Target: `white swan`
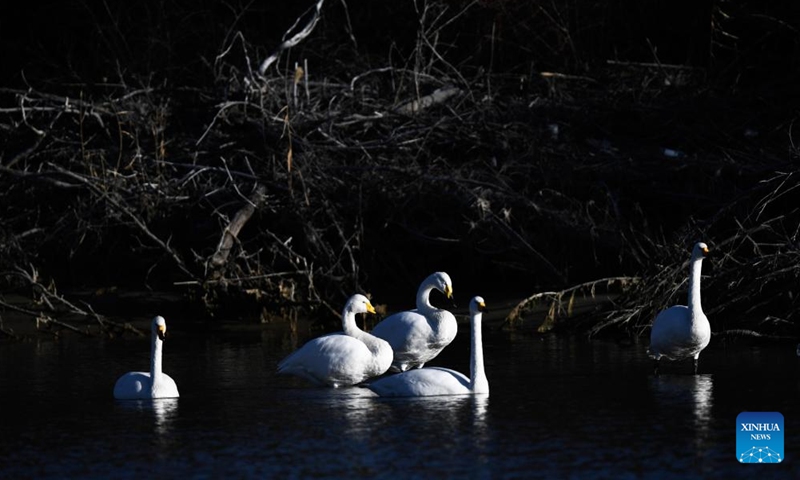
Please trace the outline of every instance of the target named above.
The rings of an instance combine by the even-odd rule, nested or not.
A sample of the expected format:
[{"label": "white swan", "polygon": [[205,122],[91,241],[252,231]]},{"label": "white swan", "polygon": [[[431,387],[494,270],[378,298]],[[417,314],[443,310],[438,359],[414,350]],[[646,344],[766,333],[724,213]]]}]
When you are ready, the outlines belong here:
[{"label": "white swan", "polygon": [[355,319],[355,313],[376,313],[366,296],[356,294],[349,299],[344,308],[342,316],[343,333],[330,334],[311,340],[279,363],[278,373],[299,376],[317,385],[336,387],[354,385],[384,373],[389,369],[392,359],[392,350],[387,342],[359,329]]},{"label": "white swan", "polygon": [[425,279],[419,287],[416,300],[416,309],[396,313],[387,317],[374,327],[372,334],[387,341],[392,347],[394,354],[391,371],[406,371],[413,368],[420,368],[426,363],[436,357],[456,336],[458,327],[455,317],[449,311],[433,307],[429,300],[430,292],[435,288],[444,293],[448,299],[453,297],[452,281],[446,272],[436,272]]},{"label": "white swan", "polygon": [[150,372],[129,372],[121,376],[117,381],[114,388],[114,398],[119,399],[140,399],[173,398],[179,397],[178,389],[174,380],[162,371],[162,351],[163,343],[166,333],[166,323],[164,317],[156,316],[153,320],[151,326],[151,365]]},{"label": "white swan", "polygon": [[660,312],[655,319],[652,326],[649,353],[651,357],[655,359],[654,374],[658,374],[659,361],[662,357],[672,360],[677,360],[692,357],[694,365],[694,373],[697,374],[699,354],[709,343],[711,335],[710,324],[702,309],[700,294],[701,268],[704,256],[708,254],[708,248],[705,243],[699,242],[694,246],[690,262],[690,268],[688,306],[676,305]]},{"label": "white swan", "polygon": [[427,396],[481,394],[489,395],[489,385],[484,370],[481,329],[482,312],[486,309],[483,297],[477,296],[470,301],[471,333],[471,345],[470,378],[454,370],[438,367],[431,367],[412,370],[382,378],[368,384],[368,388],[382,397],[412,397]]}]

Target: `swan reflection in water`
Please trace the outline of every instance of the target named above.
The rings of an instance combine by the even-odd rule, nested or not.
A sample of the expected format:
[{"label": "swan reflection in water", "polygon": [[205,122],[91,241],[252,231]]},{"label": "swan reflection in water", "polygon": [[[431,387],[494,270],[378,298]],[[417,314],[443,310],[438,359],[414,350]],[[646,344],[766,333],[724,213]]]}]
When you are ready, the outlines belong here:
[{"label": "swan reflection in water", "polygon": [[694,411],[695,427],[707,434],[709,430],[712,419],[712,415],[711,411],[712,407],[713,380],[711,375],[694,375],[694,384],[692,392],[694,401]]},{"label": "swan reflection in water", "polygon": [[[694,445],[698,453],[707,448],[713,447],[714,443],[710,437],[712,432],[712,409],[714,400],[713,395],[713,376],[709,373],[699,375],[671,375],[654,377],[655,390],[658,396],[659,402],[669,406],[671,410],[679,412],[683,409],[689,409],[694,433]],[[684,421],[679,418],[675,421]]]},{"label": "swan reflection in water", "polygon": [[166,398],[164,399],[156,399],[151,401],[152,409],[154,415],[156,431],[159,435],[167,435],[172,429],[174,421],[177,415],[178,407],[178,398]]},{"label": "swan reflection in water", "polygon": [[178,398],[162,398],[164,399],[140,400],[132,400],[118,401],[118,404],[124,409],[129,411],[138,412],[146,416],[152,416],[155,431],[162,438],[171,432],[178,410]]},{"label": "swan reflection in water", "polygon": [[[491,444],[491,437],[487,419],[489,402],[489,395],[477,395],[471,397],[470,400],[472,403],[472,437],[476,451],[484,453],[488,450]],[[487,461],[488,463],[488,454]]]},{"label": "swan reflection in water", "polygon": [[373,434],[374,430],[382,427],[387,420],[381,405],[375,402],[373,394],[365,388],[355,387],[353,388],[335,389],[324,392],[330,396],[330,408],[337,410],[342,420],[341,426],[343,429],[342,434],[352,441],[367,441]]},{"label": "swan reflection in water", "polygon": [[489,395],[477,395],[472,397],[473,413],[473,424],[477,427],[484,429],[486,428],[486,419],[489,402]]},{"label": "swan reflection in water", "polygon": [[[459,472],[473,476],[490,475],[489,458],[494,440],[490,423],[489,407],[490,397],[486,395],[458,395],[447,396],[385,398],[377,397],[373,399],[373,403],[382,408],[382,414],[386,427],[381,433],[387,442],[392,442],[399,438],[415,438],[416,454],[414,465],[410,471],[426,476],[436,476],[426,469],[440,464],[442,459],[454,455],[465,455],[481,461],[470,464],[479,471]],[[479,466],[485,467],[487,472],[481,472]],[[458,472],[448,472],[456,477]]]}]

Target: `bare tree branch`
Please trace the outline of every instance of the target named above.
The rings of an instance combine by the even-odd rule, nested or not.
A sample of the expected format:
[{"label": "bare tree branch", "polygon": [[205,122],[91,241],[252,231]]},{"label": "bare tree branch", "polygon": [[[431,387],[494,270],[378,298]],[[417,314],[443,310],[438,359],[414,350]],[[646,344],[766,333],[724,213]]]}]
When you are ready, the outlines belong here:
[{"label": "bare tree branch", "polygon": [[[268,68],[277,60],[283,51],[296,45],[310,35],[320,18],[322,8],[325,0],[318,0],[312,10],[307,11],[304,15],[297,19],[287,32],[283,36],[284,40],[272,54],[266,59],[262,63],[259,68],[259,73],[263,76]],[[301,21],[310,11],[312,16],[306,23],[302,30],[292,35],[291,38],[287,38],[298,26]]]}]

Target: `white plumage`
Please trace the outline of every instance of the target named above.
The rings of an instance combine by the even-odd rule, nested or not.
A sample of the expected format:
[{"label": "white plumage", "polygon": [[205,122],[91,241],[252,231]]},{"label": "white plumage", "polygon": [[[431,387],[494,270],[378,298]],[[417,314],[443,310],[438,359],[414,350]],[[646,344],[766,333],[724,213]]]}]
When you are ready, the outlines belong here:
[{"label": "white plumage", "polygon": [[342,316],[343,332],[327,335],[311,340],[279,363],[278,373],[299,376],[317,385],[336,387],[354,385],[384,373],[389,369],[392,359],[392,350],[387,342],[359,329],[354,318],[356,313],[375,313],[374,308],[366,297],[357,293],[349,299],[344,308]]},{"label": "white plumage", "polygon": [[482,313],[485,309],[484,299],[476,295],[470,302],[471,332],[471,345],[470,378],[456,371],[438,367],[432,367],[416,369],[385,377],[369,383],[367,387],[382,397],[412,397],[450,395],[489,394],[489,384],[484,370],[481,329]]},{"label": "white plumage", "polygon": [[114,398],[119,399],[141,399],[174,398],[179,397],[178,389],[174,380],[162,371],[162,353],[163,341],[166,335],[166,323],[164,317],[156,316],[153,320],[151,326],[151,367],[150,372],[129,372],[120,377],[117,381],[114,388]]},{"label": "white plumage", "polygon": [[655,359],[655,373],[658,374],[659,361],[662,357],[671,360],[678,360],[693,357],[695,375],[697,373],[699,354],[709,343],[711,335],[710,323],[702,310],[700,294],[700,286],[702,262],[704,256],[708,254],[708,246],[704,243],[700,242],[695,245],[691,256],[690,267],[688,306],[681,305],[673,306],[662,311],[658,314],[653,323],[651,333],[650,356]]},{"label": "white plumage", "polygon": [[416,300],[416,309],[396,313],[387,317],[374,327],[372,334],[387,341],[391,346],[394,353],[391,371],[406,371],[413,368],[419,368],[437,356],[455,338],[458,328],[456,319],[449,311],[432,306],[429,299],[430,293],[434,288],[445,294],[448,299],[453,297],[452,281],[446,272],[436,272],[425,279],[419,287]]}]

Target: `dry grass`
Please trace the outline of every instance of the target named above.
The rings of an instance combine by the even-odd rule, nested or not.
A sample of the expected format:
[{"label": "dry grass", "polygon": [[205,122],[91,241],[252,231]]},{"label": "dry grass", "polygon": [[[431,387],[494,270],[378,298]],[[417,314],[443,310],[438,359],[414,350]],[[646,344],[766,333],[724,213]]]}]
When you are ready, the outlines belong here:
[{"label": "dry grass", "polygon": [[[783,333],[793,325],[797,269],[797,152],[791,134],[796,111],[766,99],[757,114],[705,62],[672,64],[651,44],[643,46],[650,58],[630,61],[609,56],[597,23],[583,30],[569,20],[598,12],[558,2],[546,7],[520,2],[420,2],[388,8],[387,17],[411,19],[386,54],[359,44],[359,10],[343,2],[320,9],[323,18],[296,47],[284,51],[261,73],[254,67],[274,51],[253,43],[257,30],[244,28],[254,13],[242,10],[204,66],[205,78],[184,83],[130,75],[118,67],[115,81],[102,84],[60,83],[53,93],[42,87],[0,88],[0,267],[4,272],[3,290],[41,299],[42,290],[17,272],[37,269],[43,281],[68,288],[108,286],[178,292],[205,315],[262,313],[262,319],[303,308],[334,317],[342,300],[355,291],[384,293],[444,266],[468,284],[525,285],[521,296],[535,292],[552,306],[547,328],[579,327],[595,334],[613,327],[641,333],[656,310],[682,297],[688,245],[702,237],[718,253],[706,271],[704,303],[708,313],[722,327]],[[577,295],[588,295],[609,277],[620,277],[626,286],[600,321],[562,322]],[[37,311],[93,314],[88,307],[38,304]]]}]

